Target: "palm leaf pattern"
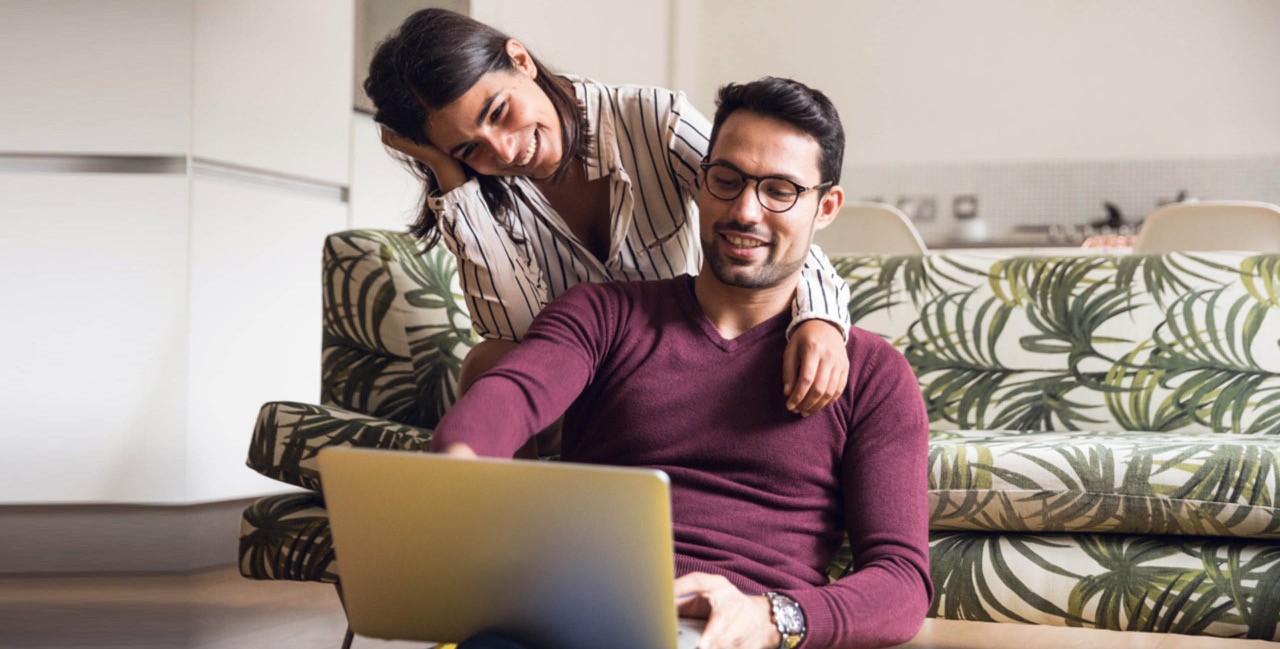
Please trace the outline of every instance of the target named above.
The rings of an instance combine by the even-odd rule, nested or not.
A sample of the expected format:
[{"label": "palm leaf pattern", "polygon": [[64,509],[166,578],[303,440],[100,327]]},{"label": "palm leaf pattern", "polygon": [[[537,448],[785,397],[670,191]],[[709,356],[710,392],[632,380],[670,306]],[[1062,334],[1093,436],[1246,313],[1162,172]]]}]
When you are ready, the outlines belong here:
[{"label": "palm leaf pattern", "polygon": [[317,457],[320,450],[327,447],[342,446],[428,452],[432,431],[417,428],[332,407],[290,402],[269,402],[261,408],[250,446],[247,465],[265,476],[307,489],[320,490],[320,482]]},{"label": "palm leaf pattern", "polygon": [[[933,426],[929,456],[932,569],[937,594],[930,614],[958,619],[1056,624],[1280,640],[1280,282],[1280,255],[1177,253],[1169,255],[1014,257],[1004,255],[846,256],[831,260],[851,288],[850,314],[856,325],[880,335],[902,350],[917,374]],[[248,463],[266,475],[315,489],[314,455],[325,445],[342,444],[421,450],[429,443],[430,429],[455,398],[457,366],[473,339],[451,256],[440,249],[424,254],[407,235],[356,230],[331,236],[325,254],[325,406],[285,403],[264,406]],[[240,569],[250,577],[333,581],[337,577],[323,504],[314,493],[264,498],[244,513]],[[856,568],[846,543],[827,570],[833,580]]]},{"label": "palm leaf pattern", "polygon": [[240,571],[243,576],[255,579],[277,579],[333,583],[337,582],[337,570],[327,513],[323,508],[323,500],[318,493],[300,493],[267,497],[259,500],[246,509],[242,517],[240,547]]},{"label": "palm leaf pattern", "polygon": [[963,532],[936,532],[931,535],[932,576],[938,595],[932,605],[931,616],[980,621],[1017,622],[1155,632],[1166,632],[1280,640],[1276,629],[1280,600],[1280,547],[1242,539],[1187,539],[1179,537],[1077,534],[998,534]]}]

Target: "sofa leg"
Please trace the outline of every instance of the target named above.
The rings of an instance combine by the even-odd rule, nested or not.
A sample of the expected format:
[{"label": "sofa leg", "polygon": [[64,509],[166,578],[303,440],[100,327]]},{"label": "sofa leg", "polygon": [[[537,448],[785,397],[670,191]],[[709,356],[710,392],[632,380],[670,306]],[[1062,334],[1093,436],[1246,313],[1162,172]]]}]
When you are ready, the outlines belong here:
[{"label": "sofa leg", "polygon": [[[354,639],[354,634],[349,623],[346,629],[341,647],[341,649],[350,649]],[[344,595],[340,583],[335,583],[335,588],[343,607],[345,616],[346,611]]]}]

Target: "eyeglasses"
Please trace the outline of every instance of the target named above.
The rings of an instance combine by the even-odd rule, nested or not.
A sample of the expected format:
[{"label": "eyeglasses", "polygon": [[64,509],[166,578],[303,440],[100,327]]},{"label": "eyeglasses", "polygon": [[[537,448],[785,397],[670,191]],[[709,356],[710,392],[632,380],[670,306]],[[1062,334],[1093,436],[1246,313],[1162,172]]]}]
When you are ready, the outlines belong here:
[{"label": "eyeglasses", "polygon": [[786,178],[778,176],[755,176],[744,172],[726,163],[711,163],[703,161],[700,166],[703,172],[706,188],[715,198],[726,201],[735,200],[742,194],[749,180],[755,181],[755,192],[757,199],[764,209],[776,213],[786,212],[796,204],[801,194],[810,190],[824,189],[832,185],[833,180],[808,187],[802,186]]}]

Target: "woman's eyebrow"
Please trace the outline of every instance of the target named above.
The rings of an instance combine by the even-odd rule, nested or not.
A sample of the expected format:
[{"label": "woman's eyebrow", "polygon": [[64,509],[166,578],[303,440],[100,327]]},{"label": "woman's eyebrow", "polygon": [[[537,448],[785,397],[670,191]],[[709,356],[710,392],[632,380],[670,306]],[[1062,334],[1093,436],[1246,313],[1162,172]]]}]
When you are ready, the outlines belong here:
[{"label": "woman's eyebrow", "polygon": [[[481,127],[495,102],[504,96],[505,91],[500,90],[487,98],[481,108],[475,121],[477,128]],[[469,144],[471,140],[465,140],[449,150],[448,155],[456,157],[459,151]]]},{"label": "woman's eyebrow", "polygon": [[475,124],[478,127],[482,126],[492,107],[495,101],[502,97],[505,93],[504,91],[498,91],[487,98],[480,111],[476,119]]}]

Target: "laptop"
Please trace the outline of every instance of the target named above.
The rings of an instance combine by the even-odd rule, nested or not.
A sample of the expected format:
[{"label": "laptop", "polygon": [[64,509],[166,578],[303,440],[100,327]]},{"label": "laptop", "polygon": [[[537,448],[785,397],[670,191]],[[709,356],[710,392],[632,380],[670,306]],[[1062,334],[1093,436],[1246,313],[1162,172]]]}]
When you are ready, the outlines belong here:
[{"label": "laptop", "polygon": [[457,643],[485,630],[540,649],[693,649],[704,621],[677,620],[673,591],[674,567],[669,481],[662,471],[541,461],[470,459],[396,451],[329,447],[318,458],[349,624],[354,632],[367,637]]}]

